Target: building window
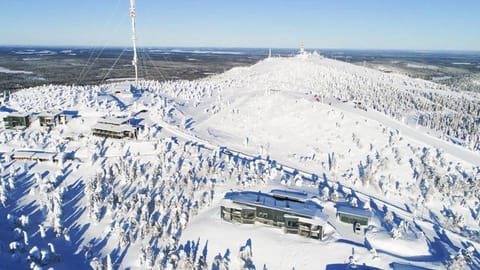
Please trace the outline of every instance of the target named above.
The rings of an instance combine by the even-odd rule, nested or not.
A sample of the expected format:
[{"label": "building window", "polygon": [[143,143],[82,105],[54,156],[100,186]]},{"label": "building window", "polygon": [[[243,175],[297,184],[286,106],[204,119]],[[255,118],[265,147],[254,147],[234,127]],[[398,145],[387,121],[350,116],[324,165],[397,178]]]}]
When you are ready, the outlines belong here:
[{"label": "building window", "polygon": [[260,212],[262,211],[258,212],[258,217],[266,219],[268,218],[268,213],[264,212]]},{"label": "building window", "polygon": [[286,222],[286,226],[291,228],[295,228],[298,227],[298,223],[297,221],[289,220]]},{"label": "building window", "polygon": [[248,219],[253,219],[255,218],[255,214],[254,210],[244,210],[242,214],[242,217]]}]

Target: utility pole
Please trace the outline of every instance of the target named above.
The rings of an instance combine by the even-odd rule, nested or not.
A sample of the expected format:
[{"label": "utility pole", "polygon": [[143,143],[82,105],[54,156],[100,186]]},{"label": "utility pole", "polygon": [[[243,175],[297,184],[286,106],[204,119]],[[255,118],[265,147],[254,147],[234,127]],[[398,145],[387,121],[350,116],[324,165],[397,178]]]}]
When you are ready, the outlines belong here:
[{"label": "utility pole", "polygon": [[133,51],[134,55],[133,56],[132,65],[134,66],[135,72],[135,87],[138,87],[138,74],[137,57],[136,38],[136,24],[135,17],[136,19],[135,8],[135,0],[130,0],[130,5],[131,5],[130,9],[130,13],[132,30],[132,35]]}]

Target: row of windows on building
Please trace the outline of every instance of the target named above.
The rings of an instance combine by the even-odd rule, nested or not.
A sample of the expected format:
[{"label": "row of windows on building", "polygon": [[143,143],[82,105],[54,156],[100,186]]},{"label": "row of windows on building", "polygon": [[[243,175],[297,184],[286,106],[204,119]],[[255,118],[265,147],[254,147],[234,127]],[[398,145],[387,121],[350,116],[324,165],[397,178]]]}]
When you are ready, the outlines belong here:
[{"label": "row of windows on building", "polygon": [[[221,218],[228,221],[248,224],[252,224],[258,222],[283,228],[284,232],[297,234],[316,239],[323,239],[328,217],[322,211],[323,207],[312,200],[295,196],[291,197],[287,195],[277,196],[279,194],[272,194],[248,191],[246,192],[230,192],[226,194],[221,207]],[[368,225],[371,214],[370,210],[356,208],[345,205],[339,205],[337,208],[337,217],[340,222],[348,223],[354,225],[354,230],[358,230],[363,226]]]}]

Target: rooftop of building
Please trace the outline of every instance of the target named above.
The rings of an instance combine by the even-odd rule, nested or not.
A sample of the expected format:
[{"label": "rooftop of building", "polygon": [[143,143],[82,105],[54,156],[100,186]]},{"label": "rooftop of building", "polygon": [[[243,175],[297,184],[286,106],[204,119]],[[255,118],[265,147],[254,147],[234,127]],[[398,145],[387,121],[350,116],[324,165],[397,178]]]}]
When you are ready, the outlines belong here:
[{"label": "rooftop of building", "polygon": [[93,131],[94,130],[98,130],[109,131],[117,133],[130,132],[134,132],[135,130],[135,128],[129,125],[121,124],[123,125],[113,125],[99,122],[92,126]]},{"label": "rooftop of building", "polygon": [[39,151],[27,150],[19,150],[17,151],[13,151],[11,154],[12,158],[17,159],[38,159],[53,160],[61,158],[64,155],[60,153],[48,152]]},{"label": "rooftop of building", "polygon": [[103,117],[98,120],[98,123],[110,125],[122,125],[128,123],[130,119],[126,117]]},{"label": "rooftop of building", "polygon": [[59,111],[42,111],[44,112],[40,112],[38,116],[41,117],[54,117],[59,115],[63,112]]},{"label": "rooftop of building", "polygon": [[344,204],[341,204],[336,206],[337,210],[337,213],[342,213],[361,217],[370,218],[372,214],[370,210],[366,209],[359,208]]},{"label": "rooftop of building", "polygon": [[20,117],[22,118],[30,116],[30,114],[25,112],[12,112],[8,114],[7,117]]},{"label": "rooftop of building", "polygon": [[273,189],[270,193],[275,197],[277,198],[284,199],[297,200],[303,202],[308,199],[308,194],[304,192],[293,191],[277,189]]},{"label": "rooftop of building", "polygon": [[291,215],[307,217],[308,218],[315,218],[326,219],[326,215],[322,211],[323,207],[317,203],[306,198],[304,201],[300,201],[296,198],[292,198],[287,196],[279,197],[273,193],[268,193],[249,191],[244,191],[242,192],[229,192],[225,194],[224,199],[229,200],[235,203],[246,205],[252,207],[263,207],[281,211]]}]

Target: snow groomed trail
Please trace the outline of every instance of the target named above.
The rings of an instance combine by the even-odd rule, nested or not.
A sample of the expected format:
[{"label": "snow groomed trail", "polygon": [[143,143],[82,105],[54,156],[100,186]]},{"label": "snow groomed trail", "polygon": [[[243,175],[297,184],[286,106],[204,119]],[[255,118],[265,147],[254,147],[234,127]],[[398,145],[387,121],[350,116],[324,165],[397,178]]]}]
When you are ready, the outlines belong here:
[{"label": "snow groomed trail", "polygon": [[355,108],[349,103],[344,103],[337,101],[332,101],[332,106],[349,113],[360,115],[368,119],[374,120],[386,126],[400,131],[401,135],[405,136],[422,144],[431,146],[443,150],[447,153],[457,158],[471,163],[476,166],[480,166],[480,154],[467,149],[466,148],[440,139],[415,129],[394,119],[390,118],[379,112],[371,110],[367,111]]}]

